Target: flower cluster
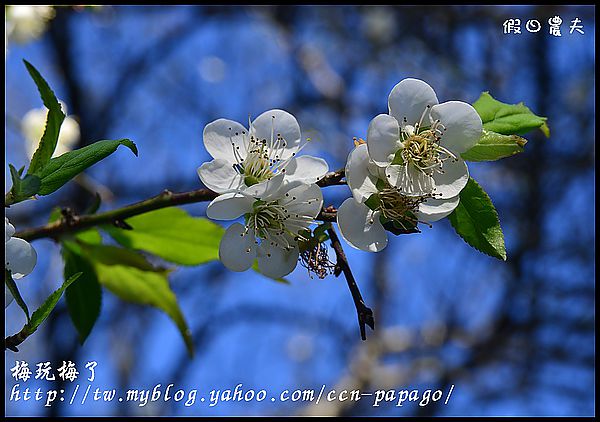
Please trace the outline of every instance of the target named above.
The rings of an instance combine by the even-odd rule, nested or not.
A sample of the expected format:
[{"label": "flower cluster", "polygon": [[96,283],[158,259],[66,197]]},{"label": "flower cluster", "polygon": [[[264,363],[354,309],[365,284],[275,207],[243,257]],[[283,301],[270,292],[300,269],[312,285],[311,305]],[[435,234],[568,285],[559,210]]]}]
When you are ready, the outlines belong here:
[{"label": "flower cluster", "polygon": [[219,119],[207,125],[204,130],[203,137],[205,148],[214,159],[198,168],[198,175],[205,185],[220,195],[207,206],[207,217],[218,220],[235,220],[243,216],[245,224],[233,223],[226,231],[220,243],[219,256],[225,266],[234,271],[245,271],[252,267],[256,259],[260,271],[265,275],[276,278],[289,274],[296,266],[300,252],[299,243],[305,239],[305,234],[321,210],[323,202],[321,190],[315,183],[328,172],[328,165],[323,159],[305,155],[297,156],[302,148],[300,126],[292,115],[282,110],[269,110],[250,122],[248,128],[231,120]]},{"label": "flower cluster", "polygon": [[[33,271],[37,261],[37,255],[35,249],[26,241],[20,238],[13,237],[15,228],[5,216],[5,269],[10,271],[13,279],[19,279],[27,275]],[[5,308],[13,301],[13,296],[5,285]]]},{"label": "flower cluster", "polygon": [[[366,142],[359,143],[349,155],[345,169],[346,181],[352,192],[352,197],[343,202],[337,213],[337,223],[342,236],[352,247],[377,253],[387,245],[387,232],[415,232],[419,223],[431,223],[447,216],[458,206],[460,193],[470,179],[467,167],[460,155],[476,144],[482,133],[482,120],[470,104],[458,101],[439,102],[433,89],[423,81],[409,78],[401,81],[392,90],[388,98],[389,113],[376,116],[369,124]],[[220,243],[220,258],[225,266],[235,271],[246,271],[257,258],[260,271],[272,277],[284,276],[294,269],[303,248],[310,243],[310,227],[321,210],[323,201],[320,189],[315,183],[328,172],[328,165],[323,159],[299,155],[301,134],[299,125],[293,116],[283,110],[271,110],[262,114],[246,128],[237,122],[221,119],[208,124],[204,130],[204,145],[214,159],[198,168],[199,177],[206,186],[220,194],[207,208],[208,217],[218,220],[233,220],[244,217],[244,224],[235,223],[228,228]]]},{"label": "flower cluster", "polygon": [[424,81],[409,78],[401,81],[392,90],[388,99],[389,113],[376,116],[369,124],[366,144],[359,145],[350,153],[346,167],[346,179],[353,196],[345,201],[338,211],[337,220],[341,234],[348,243],[356,248],[374,252],[379,251],[387,245],[386,227],[401,230],[415,229],[418,222],[430,223],[448,216],[459,203],[459,193],[467,184],[469,175],[466,163],[459,156],[476,144],[482,133],[482,121],[475,109],[469,104],[458,101],[450,101],[439,104],[434,90]]}]

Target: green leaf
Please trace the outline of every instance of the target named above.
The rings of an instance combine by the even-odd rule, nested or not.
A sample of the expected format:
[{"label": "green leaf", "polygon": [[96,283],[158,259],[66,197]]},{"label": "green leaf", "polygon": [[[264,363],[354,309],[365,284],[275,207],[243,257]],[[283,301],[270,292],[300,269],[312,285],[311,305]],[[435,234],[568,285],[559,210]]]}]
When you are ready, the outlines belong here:
[{"label": "green leaf", "polygon": [[98,192],[95,192],[94,199],[92,203],[87,207],[83,214],[95,214],[98,210],[100,207],[102,202],[102,198]]},{"label": "green leaf", "polygon": [[329,236],[327,232],[331,227],[331,223],[330,222],[326,222],[317,226],[313,231],[313,235],[316,240],[321,243],[325,242],[325,241],[329,240]]},{"label": "green leaf", "polygon": [[99,231],[93,227],[89,229],[85,230],[76,233],[71,237],[79,242],[75,242],[67,240],[63,243],[68,245],[70,249],[79,254],[83,254],[81,247],[79,245],[80,242],[84,242],[86,246],[95,245],[100,245],[102,242],[102,237]]},{"label": "green leaf", "polygon": [[484,129],[483,134],[477,144],[467,151],[461,154],[462,159],[469,161],[492,161],[511,156],[523,151],[527,140],[517,135],[504,135]]},{"label": "green leaf", "polygon": [[48,221],[49,224],[59,220],[62,216],[62,208],[57,206],[52,209],[49,216]]},{"label": "green leaf", "polygon": [[[175,295],[170,288],[167,278],[169,271],[152,266],[142,255],[132,250],[96,243],[87,243],[79,236],[76,241],[66,241],[62,244],[71,251],[87,259],[93,267],[98,281],[103,286],[122,299],[131,302],[155,307],[163,311],[174,321],[182,335],[189,353],[193,355],[193,345],[190,332],[177,303]],[[99,241],[99,234],[96,229],[87,231],[85,237],[94,242]]]},{"label": "green leaf", "polygon": [[5,284],[14,298],[16,303],[21,307],[25,314],[28,322],[30,321],[30,317],[28,308],[19,291],[17,286],[12,277],[11,272],[7,269],[5,269]]},{"label": "green leaf", "polygon": [[402,150],[398,150],[395,154],[391,164],[396,165],[402,165],[404,164],[404,160],[402,156]]},{"label": "green leaf", "polygon": [[300,239],[298,243],[299,249],[301,254],[307,251],[312,251],[316,249],[321,243],[326,242],[329,238],[327,231],[331,227],[331,223],[327,222],[318,226],[312,231],[309,229],[303,229],[298,232]]},{"label": "green leaf", "polygon": [[131,230],[122,229],[112,226],[104,226],[103,229],[109,233],[112,238],[122,245],[128,248],[147,251],[168,261],[182,265],[198,265],[219,259],[218,253],[220,240],[224,232],[223,228],[205,218],[190,216],[185,210],[174,207],[170,207],[146,213],[127,219],[126,223],[131,226]]},{"label": "green leaf", "polygon": [[89,261],[82,256],[75,253],[68,249],[68,247],[63,247],[62,252],[65,264],[64,267],[64,277],[67,279],[78,272],[82,273],[78,282],[68,287],[65,293],[68,311],[72,321],[78,333],[80,343],[83,344],[93,328],[101,310],[102,294],[102,290],[96,275],[95,269]]},{"label": "green leaf", "polygon": [[397,236],[400,235],[419,233],[421,232],[416,223],[415,223],[408,219],[403,221],[397,220],[388,220],[381,217],[380,220],[385,230]]},{"label": "green leaf", "polygon": [[473,105],[480,116],[482,120],[484,129],[506,135],[510,135],[517,134],[521,135],[538,128],[548,137],[551,136],[546,122],[548,118],[535,115],[529,108],[522,103],[514,104],[509,104],[503,103],[495,99],[487,92],[483,92],[480,97]]},{"label": "green leaf", "polygon": [[159,268],[154,266],[143,256],[135,251],[114,246],[99,244],[93,244],[82,241],[80,236],[76,245],[80,248],[73,247],[72,242],[64,242],[75,252],[93,259],[94,263],[99,263],[108,266],[113,266],[117,265],[132,267],[139,269],[143,271],[169,273],[163,268]]},{"label": "green leaf", "polygon": [[12,181],[12,185],[11,189],[5,198],[5,205],[11,205],[33,197],[40,189],[41,183],[39,177],[32,175],[26,175],[22,180],[20,176],[23,170],[17,171],[13,165],[9,163],[9,167]]},{"label": "green leaf", "polygon": [[51,294],[45,301],[40,308],[39,308],[33,313],[29,322],[24,328],[24,331],[29,335],[36,331],[36,330],[44,321],[52,311],[65,290],[81,276],[81,273],[75,273],[68,280],[63,283],[61,287]]},{"label": "green leaf", "polygon": [[373,193],[364,203],[365,205],[372,210],[377,210],[380,205],[380,198],[378,193]]},{"label": "green leaf", "polygon": [[163,311],[174,321],[183,337],[189,354],[193,356],[193,344],[189,330],[180,309],[175,295],[169,285],[166,273],[162,272],[145,271],[139,268],[123,265],[106,265],[97,261],[94,264],[99,282],[110,291],[123,300],[143,305],[153,306]]},{"label": "green leaf", "polygon": [[74,236],[78,240],[84,242],[88,244],[102,244],[102,237],[100,233],[97,229],[89,229],[84,231],[79,232]]},{"label": "green leaf", "polygon": [[53,92],[47,83],[40,74],[35,67],[25,60],[23,60],[26,67],[37,87],[42,100],[48,111],[44,132],[38,147],[33,156],[28,170],[28,174],[35,174],[39,171],[49,162],[57,144],[60,128],[66,115],[62,111],[61,106]]},{"label": "green leaf", "polygon": [[131,140],[127,139],[119,140],[107,140],[99,141],[79,149],[68,152],[58,157],[53,158],[41,169],[36,174],[41,180],[41,185],[38,194],[43,195],[47,195],[55,191],[77,175],[114,152],[121,145],[128,147],[136,156],[138,153],[137,148]]},{"label": "green leaf", "polygon": [[492,202],[488,195],[474,179],[470,178],[465,188],[461,191],[459,204],[455,210],[450,214],[449,219],[452,225],[461,238],[468,244],[478,250],[490,256],[504,260],[507,258],[503,235],[498,215]]}]

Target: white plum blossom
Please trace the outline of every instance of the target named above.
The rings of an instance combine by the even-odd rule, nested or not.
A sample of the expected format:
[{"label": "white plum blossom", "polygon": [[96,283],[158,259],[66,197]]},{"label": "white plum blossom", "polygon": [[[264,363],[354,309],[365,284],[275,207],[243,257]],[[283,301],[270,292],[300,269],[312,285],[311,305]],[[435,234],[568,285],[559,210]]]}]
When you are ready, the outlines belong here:
[{"label": "white plum blossom", "polygon": [[430,223],[448,216],[458,205],[460,192],[467,184],[469,177],[468,168],[459,155],[476,144],[482,133],[482,121],[475,109],[469,104],[458,101],[450,101],[440,104],[433,89],[423,81],[411,78],[400,81],[392,90],[388,99],[389,113],[376,116],[369,124],[366,144],[359,145],[349,156],[346,167],[346,179],[354,197],[346,200],[338,210],[337,219],[340,231],[345,240],[355,248],[373,252],[380,251],[388,244],[386,229],[413,229],[419,222]]},{"label": "white plum blossom", "polygon": [[390,184],[385,174],[385,168],[378,166],[370,160],[367,144],[360,144],[349,155],[345,170],[347,183],[351,190],[353,197],[346,199],[337,211],[337,223],[342,236],[352,247],[371,252],[378,252],[387,246],[388,238],[383,223],[389,223],[398,228],[408,229],[415,226],[419,222],[429,223],[442,219],[451,213],[458,204],[459,200],[458,196],[448,199],[437,199],[431,194],[424,194],[420,196],[406,195],[398,188]]},{"label": "white plum blossom", "polygon": [[300,184],[288,184],[280,188],[269,189],[259,200],[243,192],[230,192],[220,195],[209,204],[206,212],[208,217],[217,220],[234,220],[243,216],[245,220],[244,224],[234,223],[228,227],[220,242],[219,253],[220,260],[230,270],[239,272],[249,270],[257,258],[259,271],[268,277],[277,278],[287,275],[296,267],[299,256],[298,242],[303,240],[302,232],[308,229],[321,210],[323,203],[322,190],[315,184],[298,183]]},{"label": "white plum blossom", "polygon": [[45,31],[48,22],[56,15],[53,6],[43,5],[12,5],[6,7],[5,16],[5,40],[13,40],[19,43],[25,43],[33,40],[37,38]]},{"label": "white plum blossom", "polygon": [[[29,110],[23,117],[21,123],[21,129],[26,141],[25,147],[28,157],[31,159],[38,147],[44,132],[48,111],[46,107]],[[79,140],[80,136],[80,128],[76,119],[71,116],[66,116],[61,126],[55,150],[52,157],[56,157],[72,150],[72,149]],[[60,101],[61,107],[64,113],[67,114],[67,108],[65,103]]]},{"label": "white plum blossom", "polygon": [[[15,228],[5,216],[5,268],[10,271],[13,279],[19,279],[27,275],[33,271],[37,261],[37,255],[35,250],[28,242],[23,239],[13,237]],[[5,285],[5,308],[13,301],[13,296]]]},{"label": "white plum blossom", "polygon": [[401,81],[393,88],[388,98],[389,114],[379,114],[370,123],[367,135],[368,154],[377,165],[385,168],[385,174],[390,184],[398,188],[403,194],[418,196],[430,194],[439,199],[449,199],[457,196],[466,185],[469,175],[466,163],[459,156],[476,144],[482,133],[482,121],[475,109],[469,104],[459,101],[450,101],[439,104],[435,92],[425,81],[409,78]]},{"label": "white plum blossom", "polygon": [[301,136],[300,128],[294,116],[285,111],[275,109],[264,112],[250,123],[248,130],[238,122],[225,119],[219,119],[208,124],[204,129],[203,138],[205,148],[214,159],[203,164],[198,170],[198,174],[205,186],[218,193],[234,192],[238,191],[256,197],[262,196],[266,192],[285,184],[314,183],[328,172],[328,166],[325,160],[307,155],[296,157],[297,153],[307,144],[300,146]]}]

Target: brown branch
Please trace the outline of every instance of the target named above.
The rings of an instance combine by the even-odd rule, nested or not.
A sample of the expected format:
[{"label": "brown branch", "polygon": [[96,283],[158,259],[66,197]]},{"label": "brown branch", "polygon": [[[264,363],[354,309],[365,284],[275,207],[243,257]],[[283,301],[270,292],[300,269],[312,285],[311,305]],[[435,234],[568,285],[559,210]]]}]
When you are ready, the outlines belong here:
[{"label": "brown branch", "polygon": [[15,334],[5,338],[5,350],[10,350],[14,352],[19,352],[18,347],[22,343],[28,338],[31,333],[28,333],[24,327],[22,330]]},{"label": "brown branch", "polygon": [[[208,189],[199,189],[191,191],[176,194],[166,189],[160,194],[148,199],[120,208],[102,213],[77,216],[73,215],[43,226],[17,232],[14,236],[30,241],[42,238],[48,238],[57,239],[66,234],[70,234],[97,226],[109,224],[120,226],[125,219],[152,211],[172,206],[211,201],[219,195]],[[344,170],[338,170],[323,177],[316,183],[321,187],[345,184],[341,180],[344,176]],[[332,211],[322,211],[316,219],[323,221],[335,221],[336,213]]]},{"label": "brown branch", "polygon": [[366,330],[365,325],[367,325],[374,331],[374,319],[372,310],[365,304],[348,262],[340,241],[336,233],[333,228],[329,228],[327,231],[331,241],[331,245],[335,252],[337,260],[336,261],[336,269],[335,274],[336,276],[343,272],[345,277],[356,308],[357,314],[361,337],[362,341],[366,340]]},{"label": "brown branch", "polygon": [[344,168],[335,172],[329,173],[322,178],[318,181],[316,183],[318,186],[323,187],[338,185],[344,185],[347,183],[341,179],[345,178],[345,173]]}]

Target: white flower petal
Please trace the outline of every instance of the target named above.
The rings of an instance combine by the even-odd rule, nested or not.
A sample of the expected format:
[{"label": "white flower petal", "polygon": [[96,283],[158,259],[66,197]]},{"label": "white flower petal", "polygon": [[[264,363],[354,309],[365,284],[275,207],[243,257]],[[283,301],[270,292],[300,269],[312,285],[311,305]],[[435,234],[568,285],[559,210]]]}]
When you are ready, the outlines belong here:
[{"label": "white flower petal", "polygon": [[292,272],[295,268],[297,264],[299,255],[299,251],[297,247],[295,247],[288,251],[276,245],[272,245],[266,241],[262,241],[258,249],[258,265],[260,272],[266,276],[273,278],[280,278]]},{"label": "white flower petal", "polygon": [[386,180],[386,165],[385,167],[379,166],[369,159],[367,165],[369,173],[376,179]]},{"label": "white flower petal", "polygon": [[254,232],[250,232],[245,233],[245,226],[239,223],[235,223],[228,227],[221,240],[219,248],[219,257],[222,263],[229,269],[233,271],[240,272],[248,270],[252,265],[256,257],[256,251],[257,247]]},{"label": "white flower petal", "polygon": [[5,256],[6,268],[11,271],[13,278],[16,279],[22,278],[32,272],[37,262],[37,254],[34,248],[25,240],[18,238],[12,237],[5,243],[6,249]]},{"label": "white flower petal", "polygon": [[221,195],[214,199],[208,206],[206,212],[207,217],[216,220],[233,220],[251,211],[255,199],[237,192],[229,192]]},{"label": "white flower petal", "polygon": [[[293,153],[297,151],[301,138],[301,134],[300,127],[295,117],[286,111],[277,109],[273,109],[265,112],[258,116],[252,123],[253,134],[260,140],[266,139],[271,146],[280,151],[279,158],[284,159],[291,157]],[[283,138],[284,144],[276,143],[276,141],[279,134]]]},{"label": "white flower petal", "polygon": [[437,199],[447,199],[457,196],[466,185],[469,178],[469,174],[467,166],[464,160],[460,158],[456,160],[452,159],[445,160],[442,167],[443,173],[435,172],[433,178],[435,182],[435,187],[434,192]]},{"label": "white flower petal", "polygon": [[302,184],[287,191],[279,202],[280,204],[285,205],[290,214],[297,214],[303,216],[308,216],[314,218],[318,215],[322,208],[323,204],[323,199],[322,192],[319,186],[315,184]]},{"label": "white flower petal", "polygon": [[230,162],[220,159],[216,159],[209,162],[203,163],[197,170],[199,176],[204,185],[208,188],[218,193],[222,193],[234,190],[237,190],[243,185],[244,181],[243,176],[238,173]]},{"label": "white flower petal", "polygon": [[242,187],[242,192],[247,195],[265,200],[271,200],[271,198],[278,198],[280,191],[284,186],[283,185],[285,173],[279,173],[269,179],[256,184],[249,187]]},{"label": "white flower petal", "polygon": [[247,129],[243,127],[240,123],[226,119],[218,119],[206,125],[203,134],[203,140],[206,149],[213,158],[218,159],[222,159],[234,164],[238,162],[234,154],[234,148],[239,153],[242,159],[246,157],[247,146],[246,141],[248,138]]},{"label": "white flower petal", "polygon": [[285,182],[292,182],[315,183],[320,179],[330,170],[327,163],[324,159],[306,155],[303,156],[292,158],[285,168]]},{"label": "white flower petal", "polygon": [[6,285],[5,286],[5,308],[6,308],[13,302],[14,298],[12,295],[12,294]]},{"label": "white flower petal", "polygon": [[402,146],[400,138],[400,129],[399,122],[392,116],[385,114],[380,114],[372,119],[368,127],[367,138],[368,153],[370,158],[376,163],[381,166],[385,166],[391,163],[395,154]]},{"label": "white flower petal", "polygon": [[416,214],[419,221],[428,222],[434,222],[444,218],[450,214],[459,205],[459,198],[457,195],[456,197],[447,199],[437,199],[429,198],[420,204]]},{"label": "white flower petal", "polygon": [[380,211],[374,213],[366,206],[357,202],[352,198],[348,198],[342,204],[338,210],[337,215],[337,221],[340,233],[347,243],[357,249],[372,252],[377,252],[386,247],[388,242],[387,235],[379,219]]},{"label": "white flower petal", "polygon": [[426,174],[420,171],[413,164],[407,164],[403,165],[389,165],[385,170],[388,182],[399,189],[401,194],[409,196],[420,196],[431,193],[434,188],[434,179]]},{"label": "white flower petal", "polygon": [[396,118],[403,128],[404,124],[404,118],[406,118],[406,123],[414,126],[421,118],[425,112],[423,120],[424,124],[429,124],[427,106],[433,106],[439,102],[433,89],[425,82],[421,80],[411,78],[407,78],[399,82],[391,91],[388,98],[389,114]]},{"label": "white flower petal", "polygon": [[362,203],[366,201],[372,194],[378,191],[376,187],[377,178],[370,173],[369,168],[369,158],[367,144],[361,144],[351,151],[348,157],[345,172],[346,180],[355,200]]},{"label": "white flower petal", "polygon": [[454,153],[459,154],[468,150],[477,143],[481,136],[482,132],[482,122],[480,117],[476,111],[470,104],[459,101],[450,101],[433,106],[431,110],[431,121],[439,119],[445,128],[440,144]]},{"label": "white flower petal", "polygon": [[13,236],[15,232],[15,228],[14,227],[10,222],[6,216],[5,219],[5,242],[6,242]]}]

